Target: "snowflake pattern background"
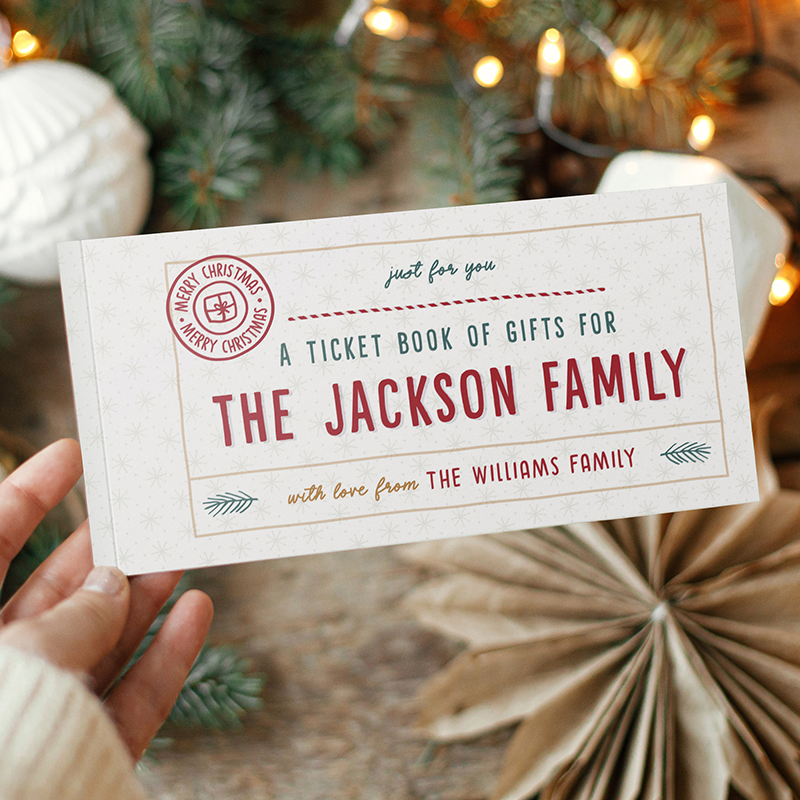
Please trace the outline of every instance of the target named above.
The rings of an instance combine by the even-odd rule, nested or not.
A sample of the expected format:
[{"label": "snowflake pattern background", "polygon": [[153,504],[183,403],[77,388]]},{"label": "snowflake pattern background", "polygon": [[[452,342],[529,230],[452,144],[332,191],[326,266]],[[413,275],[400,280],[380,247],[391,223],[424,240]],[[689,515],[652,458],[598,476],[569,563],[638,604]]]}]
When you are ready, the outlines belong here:
[{"label": "snowflake pattern background", "polygon": [[[497,530],[500,518],[510,528],[596,518],[603,507],[627,516],[736,501],[755,488],[743,363],[724,188],[705,186],[221,229],[102,240],[62,247],[63,288],[96,557],[137,572],[278,557]],[[168,285],[187,264],[223,252],[248,260],[266,277],[275,298],[276,316],[264,342],[239,359],[205,362],[173,341],[164,309]],[[678,351],[687,351],[681,370],[683,397],[639,403],[608,398],[600,405],[565,410],[563,363],[574,356],[586,371],[595,355],[608,364],[612,354],[637,353],[644,393],[643,352]],[[473,368],[487,381],[490,366],[512,372],[518,413],[469,420],[461,409],[452,422],[410,427],[405,378],[428,375],[426,405],[437,409],[432,377],[446,370],[456,379]],[[234,447],[224,447],[217,395],[231,395],[235,413],[240,393],[262,392],[268,441],[244,444],[240,419],[234,414]],[[349,422],[349,388],[357,378],[365,387],[377,429],[328,436],[323,424],[333,417],[332,384],[343,386]],[[475,485],[473,466],[559,458],[560,474]],[[572,453],[634,449],[637,468],[600,474],[570,471]],[[390,268],[438,260],[458,266],[460,274],[397,282],[384,289]],[[368,357],[320,361],[320,340],[364,336]],[[240,514],[210,515],[203,503],[220,493],[242,493],[259,499]],[[402,390],[390,396],[388,416],[400,409],[405,419],[396,430],[380,426],[376,389],[389,376]],[[698,442],[708,447],[708,458],[674,465],[658,455],[675,442]],[[541,363],[548,359],[562,364],[554,412],[546,412]],[[272,421],[272,390],[288,389],[282,401],[293,440],[276,441]],[[437,351],[403,352],[397,332],[437,333]],[[614,314],[614,329],[581,337],[580,314]],[[417,480],[417,491],[374,497],[374,485],[383,477],[392,482]],[[430,489],[428,474],[461,467],[461,485]],[[326,502],[289,504],[288,495],[324,483]],[[397,311],[324,317],[324,313],[385,305],[416,306]],[[332,488],[368,486],[363,498],[333,499]],[[655,365],[657,388],[669,387],[672,381],[663,359]],[[470,325],[481,335],[487,324],[489,346],[469,344]],[[496,263],[465,281],[465,263]],[[537,339],[519,334],[536,317]],[[441,329],[449,327],[452,350],[443,351]],[[555,336],[554,317],[563,316],[563,337]],[[281,362],[281,345],[286,345],[292,365]],[[583,374],[587,392],[593,398],[591,375]],[[307,340],[317,341],[313,366]],[[603,287],[604,293],[562,294]],[[502,301],[501,294],[536,294]],[[547,339],[543,319],[551,318]]]}]

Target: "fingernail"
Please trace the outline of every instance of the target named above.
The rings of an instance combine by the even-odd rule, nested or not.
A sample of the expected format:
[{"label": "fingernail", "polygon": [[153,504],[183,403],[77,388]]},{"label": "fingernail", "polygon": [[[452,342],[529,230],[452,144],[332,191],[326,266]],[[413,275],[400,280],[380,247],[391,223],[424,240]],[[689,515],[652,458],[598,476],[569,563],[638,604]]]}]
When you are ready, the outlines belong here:
[{"label": "fingernail", "polygon": [[82,588],[86,590],[93,591],[109,595],[117,595],[123,590],[126,580],[124,573],[114,567],[102,566],[94,568],[88,575],[83,584]]}]

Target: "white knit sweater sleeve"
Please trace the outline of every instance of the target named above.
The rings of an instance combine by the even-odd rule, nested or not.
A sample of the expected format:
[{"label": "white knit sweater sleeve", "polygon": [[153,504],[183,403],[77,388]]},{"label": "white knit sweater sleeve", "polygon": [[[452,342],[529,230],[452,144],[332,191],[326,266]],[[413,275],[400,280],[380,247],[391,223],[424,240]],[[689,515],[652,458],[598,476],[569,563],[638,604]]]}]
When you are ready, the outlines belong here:
[{"label": "white knit sweater sleeve", "polygon": [[42,660],[8,647],[0,646],[0,800],[146,800],[134,773],[131,758],[100,702],[74,675],[56,668]]}]

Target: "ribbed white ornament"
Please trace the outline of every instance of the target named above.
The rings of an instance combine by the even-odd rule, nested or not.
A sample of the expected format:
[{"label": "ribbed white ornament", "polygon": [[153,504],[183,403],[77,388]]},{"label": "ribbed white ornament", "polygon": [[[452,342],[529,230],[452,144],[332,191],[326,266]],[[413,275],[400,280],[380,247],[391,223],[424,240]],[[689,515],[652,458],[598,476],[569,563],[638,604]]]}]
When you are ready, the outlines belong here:
[{"label": "ribbed white ornament", "polygon": [[0,70],[0,275],[23,282],[38,283],[58,280],[57,244],[62,241],[128,235],[139,232],[147,216],[152,198],[152,168],[147,158],[150,137],[115,94],[112,84],[88,69],[64,61],[34,60]]}]

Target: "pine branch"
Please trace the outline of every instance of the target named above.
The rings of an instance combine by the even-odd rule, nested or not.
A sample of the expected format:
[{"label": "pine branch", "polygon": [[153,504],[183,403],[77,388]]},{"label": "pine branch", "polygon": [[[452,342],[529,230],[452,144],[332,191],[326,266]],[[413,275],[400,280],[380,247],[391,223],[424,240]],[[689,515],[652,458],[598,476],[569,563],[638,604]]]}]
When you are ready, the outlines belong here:
[{"label": "pine branch", "polygon": [[135,114],[149,125],[157,127],[163,126],[188,110],[189,98],[187,82],[191,75],[191,67],[198,54],[200,19],[190,3],[173,4],[158,0],[134,0],[114,6],[114,12],[103,15],[99,29],[93,36],[91,51],[98,69],[112,81],[120,95]]},{"label": "pine branch", "polygon": [[279,59],[273,51],[266,69],[276,93],[276,102],[282,123],[270,143],[277,162],[298,158],[312,174],[327,168],[341,179],[362,165],[368,150],[386,141],[396,128],[391,106],[397,101],[398,88],[372,82],[357,72],[346,53],[339,48],[328,44],[316,46],[310,51],[284,49]]},{"label": "pine branch", "polygon": [[[249,661],[241,656],[233,646],[205,646],[201,651],[168,718],[169,722],[184,726],[199,725],[221,729],[241,726],[241,719],[248,710],[259,708],[262,704],[261,695],[265,679],[257,674],[249,674]],[[148,648],[180,596],[190,587],[191,577],[184,576],[154,621],[122,675],[131,669]],[[160,737],[161,744],[167,744],[168,740]]]},{"label": "pine branch", "polygon": [[[348,0],[330,0],[322,4],[307,0],[208,0],[190,3],[167,0],[29,0],[59,42],[82,45],[91,65],[105,74],[154,135],[158,193],[169,198],[176,218],[184,225],[219,225],[227,201],[241,201],[258,185],[264,162],[301,161],[312,173],[325,169],[342,178],[354,171],[393,136],[413,94],[414,76],[424,84],[442,69],[434,49],[409,37],[398,44],[359,29],[347,49],[332,45],[332,34]],[[641,90],[622,89],[613,82],[597,49],[566,15],[562,0],[504,0],[502,14],[490,13],[478,3],[465,3],[462,16],[467,28],[486,36],[486,42],[512,54],[503,83],[466,107],[449,98],[419,97],[429,121],[413,111],[420,153],[437,204],[483,202],[510,199],[517,195],[516,140],[505,128],[519,107],[527,117],[535,106],[538,77],[534,67],[536,44],[546,27],[557,26],[566,38],[567,71],[556,83],[553,122],[573,134],[586,139],[668,149],[683,146],[690,119],[704,104],[732,101],[735,82],[748,65],[734,59],[730,46],[719,47],[717,31],[701,6],[711,0],[648,3],[622,7],[611,0],[572,0],[580,14],[606,33],[618,46],[630,48],[641,63],[644,79]],[[473,42],[449,29],[440,37],[455,54],[463,76],[468,76],[475,58]]]},{"label": "pine branch", "polygon": [[[608,0],[576,0],[580,14],[606,33],[617,46],[630,49],[641,64],[644,81],[641,91],[633,92],[615,85],[596,47],[565,17],[561,3],[556,0],[505,0],[506,13],[488,23],[492,33],[535,59],[535,45],[546,28],[553,26],[564,32],[567,57],[567,72],[557,81],[553,115],[558,124],[578,136],[592,140],[624,142],[627,146],[644,146],[670,149],[682,147],[691,118],[704,104],[735,101],[735,81],[747,68],[746,61],[735,59],[732,47],[721,43],[711,15],[698,13],[697,4],[680,3],[638,4],[622,8]],[[520,57],[514,67],[519,93],[532,109],[538,81],[534,69],[526,70],[525,59]]]},{"label": "pine branch", "polygon": [[[547,28],[554,27],[562,32],[566,40],[566,50],[569,62],[575,64],[582,64],[597,57],[596,47],[579,33],[566,17],[561,0],[506,0],[506,13],[494,18],[489,25],[489,30],[496,36],[523,50],[530,49],[534,63],[539,39]],[[606,30],[616,14],[616,5],[608,0],[590,0],[576,3],[582,15],[602,30]]]},{"label": "pine branch", "polygon": [[691,443],[686,442],[682,444],[675,443],[666,451],[660,454],[665,457],[674,464],[680,464],[692,462],[705,462],[709,456],[711,448],[708,444],[695,442]]},{"label": "pine branch", "polygon": [[31,3],[28,15],[28,26],[34,30],[45,30],[50,32],[50,46],[59,51],[71,47],[76,47],[85,51],[90,47],[94,33],[105,23],[106,15],[113,10],[115,4],[106,0],[35,0]]},{"label": "pine branch", "polygon": [[234,648],[228,646],[204,647],[199,655],[169,716],[168,721],[183,726],[202,725],[206,727],[222,729],[240,726],[242,716],[250,710],[259,708],[264,704],[260,696],[265,681],[262,676],[247,674],[248,661],[240,656]]},{"label": "pine branch", "polygon": [[318,0],[206,0],[206,5],[216,13],[236,20],[255,34],[264,37],[269,36],[281,39],[304,40],[306,44],[313,42],[322,43],[330,38],[342,16],[350,5],[351,0],[326,0],[322,3]]},{"label": "pine branch", "polygon": [[[224,201],[244,199],[261,181],[263,164],[270,154],[266,136],[275,128],[275,118],[270,106],[271,96],[251,76],[228,77],[228,85],[198,96],[193,106],[193,116],[200,120],[200,124],[180,131],[160,154],[157,161],[157,179],[159,188],[165,196],[174,198],[173,212],[180,223],[185,225],[214,226],[220,223]],[[218,78],[209,71],[203,79],[212,83]]]},{"label": "pine branch", "polygon": [[45,521],[38,525],[21,550],[12,561],[5,580],[0,586],[0,604],[7,602],[11,597],[58,546],[61,541],[58,525]]},{"label": "pine branch", "polygon": [[231,492],[221,493],[204,501],[203,505],[206,510],[211,516],[224,515],[231,513],[245,513],[257,499],[248,495],[248,494],[241,490],[238,494]]},{"label": "pine branch", "polygon": [[515,199],[522,176],[520,168],[512,163],[518,149],[516,137],[503,128],[503,123],[508,117],[510,101],[501,94],[495,93],[469,107],[458,101],[429,100],[420,102],[413,120],[412,141],[418,145],[418,157],[423,179],[427,178],[430,205],[466,204],[496,202]]},{"label": "pine branch", "polygon": [[249,49],[252,43],[252,37],[235,24],[208,14],[200,19],[199,41],[196,68],[196,79],[210,95],[221,100],[233,93],[233,86],[240,84],[245,75],[249,74]]},{"label": "pine branch", "polygon": [[573,50],[571,38],[567,35],[568,70],[557,85],[554,115],[579,136],[592,135],[628,144],[669,149],[683,147],[690,121],[698,109],[713,99],[731,101],[733,83],[743,70],[742,65],[733,59],[730,47],[718,45],[718,34],[710,18],[687,15],[681,9],[634,6],[604,25],[599,24],[619,47],[630,49],[640,63],[643,76],[642,90],[635,92],[616,86],[602,63],[602,56],[595,51],[582,53]]}]

